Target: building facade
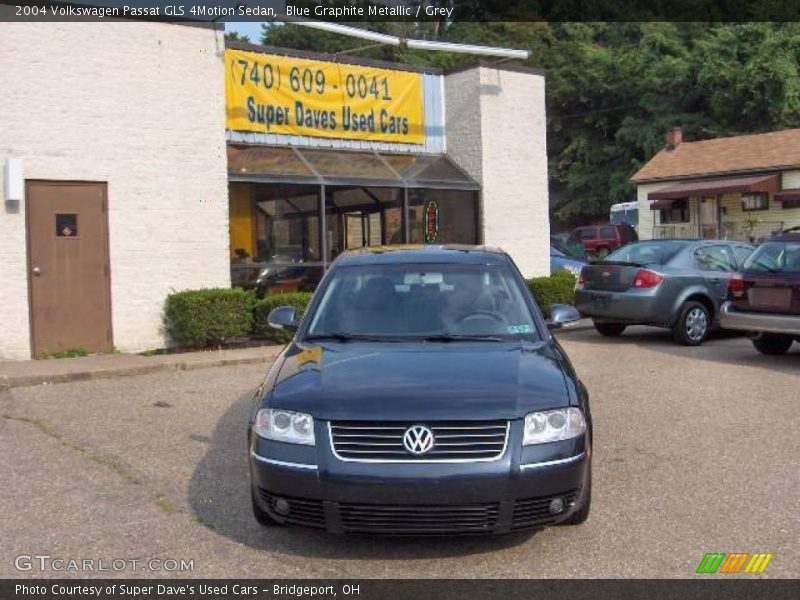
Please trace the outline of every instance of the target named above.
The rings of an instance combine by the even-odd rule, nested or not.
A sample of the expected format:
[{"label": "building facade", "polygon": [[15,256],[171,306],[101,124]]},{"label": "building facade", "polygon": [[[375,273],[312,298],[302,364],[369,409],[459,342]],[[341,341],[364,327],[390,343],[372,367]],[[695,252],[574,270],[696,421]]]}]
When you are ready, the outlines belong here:
[{"label": "building facade", "polygon": [[171,291],[238,285],[269,293],[312,289],[337,254],[350,248],[387,244],[485,243],[507,249],[527,277],[549,272],[549,230],[543,73],[519,67],[485,64],[452,73],[247,45],[226,46],[222,31],[214,27],[131,21],[102,23],[0,23],[0,72],[4,73],[4,109],[0,114],[4,201],[0,222],[0,290],[0,359],[22,359],[78,346],[90,351],[138,351],[170,345],[163,328],[164,299]]},{"label": "building facade", "polygon": [[666,147],[633,176],[632,180],[637,184],[638,230],[640,239],[663,238],[688,238],[727,239],[756,242],[782,230],[800,226],[800,129],[715,139],[697,142],[683,142],[681,128],[675,128],[668,134]]}]

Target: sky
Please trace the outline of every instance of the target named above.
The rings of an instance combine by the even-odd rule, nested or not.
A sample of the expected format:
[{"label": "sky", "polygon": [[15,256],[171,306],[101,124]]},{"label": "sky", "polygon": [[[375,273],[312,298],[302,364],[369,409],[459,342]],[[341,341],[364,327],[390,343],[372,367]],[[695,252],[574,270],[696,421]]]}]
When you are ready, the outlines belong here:
[{"label": "sky", "polygon": [[225,31],[236,31],[241,34],[248,35],[251,42],[259,45],[261,41],[261,27],[262,23],[258,22],[225,22]]}]

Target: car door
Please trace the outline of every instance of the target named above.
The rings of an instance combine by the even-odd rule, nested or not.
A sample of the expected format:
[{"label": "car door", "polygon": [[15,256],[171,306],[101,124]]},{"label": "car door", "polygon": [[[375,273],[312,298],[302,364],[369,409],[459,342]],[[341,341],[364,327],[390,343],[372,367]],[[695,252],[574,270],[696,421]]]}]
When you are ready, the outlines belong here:
[{"label": "car door", "polygon": [[717,308],[727,298],[727,284],[732,274],[737,268],[737,263],[731,246],[727,244],[703,245],[694,251],[694,261],[695,267],[700,273]]}]

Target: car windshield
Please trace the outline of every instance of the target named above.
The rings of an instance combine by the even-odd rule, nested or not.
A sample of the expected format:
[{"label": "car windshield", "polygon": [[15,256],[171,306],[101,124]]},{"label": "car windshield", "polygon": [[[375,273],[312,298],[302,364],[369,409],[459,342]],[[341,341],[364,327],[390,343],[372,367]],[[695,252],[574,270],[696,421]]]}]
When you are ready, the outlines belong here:
[{"label": "car windshield", "polygon": [[774,273],[787,272],[795,273],[800,272],[800,242],[779,242],[767,242],[758,247],[745,262],[743,270],[753,272],[770,272]]},{"label": "car windshield", "polygon": [[604,262],[619,262],[640,265],[662,265],[666,264],[681,250],[686,246],[686,242],[666,241],[647,241],[626,245],[607,256]]},{"label": "car windshield", "polygon": [[463,339],[479,341],[494,341],[510,339],[538,339],[538,333],[521,285],[510,267],[498,265],[454,264],[416,264],[388,265],[336,266],[331,273],[306,335],[307,339],[331,337],[342,340],[359,337],[397,340],[433,338],[436,342]]},{"label": "car windshield", "polygon": [[553,249],[554,249],[563,256],[577,260],[582,260],[583,258],[575,249],[570,247],[556,239],[551,238],[551,253]]}]

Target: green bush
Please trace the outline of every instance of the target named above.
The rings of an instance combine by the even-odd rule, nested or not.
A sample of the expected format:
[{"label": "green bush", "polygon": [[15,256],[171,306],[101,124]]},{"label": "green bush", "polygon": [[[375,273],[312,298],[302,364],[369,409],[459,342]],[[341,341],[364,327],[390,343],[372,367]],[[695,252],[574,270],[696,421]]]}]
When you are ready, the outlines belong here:
[{"label": "green bush", "polygon": [[569,272],[565,270],[560,270],[550,276],[538,277],[527,280],[528,285],[543,313],[547,315],[552,304],[574,304],[575,299],[574,288],[576,281],[575,277]]},{"label": "green bush", "polygon": [[253,314],[254,296],[253,292],[240,289],[214,288],[178,292],[169,295],[166,300],[165,315],[165,323],[167,332],[176,343],[185,346],[196,346],[219,345],[233,338],[250,335],[253,328]]},{"label": "green bush", "polygon": [[267,320],[270,312],[275,308],[282,306],[292,306],[296,307],[298,320],[303,316],[312,297],[313,293],[301,292],[294,293],[274,294],[268,294],[256,302],[254,307],[255,333],[261,336],[281,342],[288,342],[293,336],[292,332],[274,329],[270,327]]}]

